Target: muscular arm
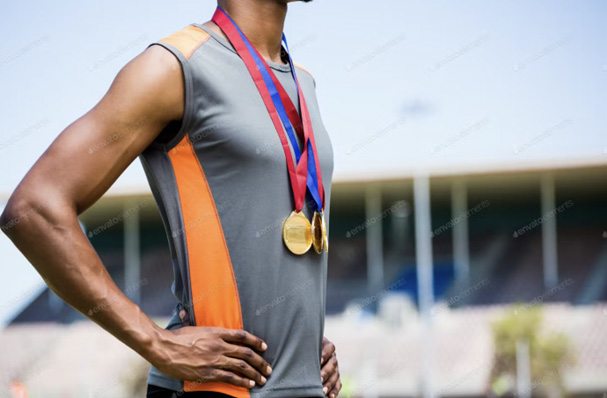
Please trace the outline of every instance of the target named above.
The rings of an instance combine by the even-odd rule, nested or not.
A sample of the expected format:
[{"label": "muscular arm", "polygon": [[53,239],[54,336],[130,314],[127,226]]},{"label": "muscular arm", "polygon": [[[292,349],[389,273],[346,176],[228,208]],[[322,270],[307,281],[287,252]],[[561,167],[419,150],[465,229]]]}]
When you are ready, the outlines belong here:
[{"label": "muscular arm", "polygon": [[99,199],[126,168],[149,144],[170,120],[180,118],[183,110],[181,71],[176,59],[154,45],[125,66],[120,72],[102,100],[92,109],[65,129],[39,159],[21,182],[11,197],[0,221],[2,225],[10,225],[10,220],[19,218],[23,221],[4,231],[41,275],[53,291],[68,303],[87,316],[90,309],[97,307],[107,309],[93,315],[92,319],[142,355],[148,355],[146,351],[158,332],[153,322],[122,294],[113,281],[78,224],[77,216]]},{"label": "muscular arm", "polygon": [[[214,379],[251,387],[249,378],[261,382],[263,377],[249,365],[247,369],[237,357],[246,355],[258,370],[268,366],[259,356],[244,351],[243,343],[261,351],[264,342],[248,333],[208,328],[190,328],[174,333],[158,327],[131,301],[118,289],[79,225],[77,216],[98,200],[128,166],[154,139],[171,120],[181,120],[184,109],[184,88],[180,64],[174,56],[159,46],[152,46],[130,62],[119,73],[107,93],[95,107],[64,130],[28,172],[11,197],[0,219],[3,230],[36,269],[55,293],[73,307],[98,324],[166,373],[181,380]],[[220,357],[223,370],[237,365],[244,369],[239,377],[222,370],[211,369],[206,365],[224,352],[231,352],[232,359]],[[235,349],[228,341],[236,341],[240,344]],[[89,309],[103,308],[89,315]],[[19,223],[10,222],[19,218]]]}]

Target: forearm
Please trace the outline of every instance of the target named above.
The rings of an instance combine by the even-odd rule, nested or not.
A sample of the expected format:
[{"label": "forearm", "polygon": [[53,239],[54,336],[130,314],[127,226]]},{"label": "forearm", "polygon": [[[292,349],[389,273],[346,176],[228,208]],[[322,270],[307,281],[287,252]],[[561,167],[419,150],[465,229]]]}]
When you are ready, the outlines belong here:
[{"label": "forearm", "polygon": [[68,205],[59,205],[56,200],[54,204],[31,202],[17,206],[8,206],[1,220],[2,229],[41,275],[51,289],[61,298],[77,310],[98,324],[149,361],[153,360],[154,352],[162,330],[143,313],[138,306],[126,297],[115,284],[82,230],[77,218],[76,210]]}]

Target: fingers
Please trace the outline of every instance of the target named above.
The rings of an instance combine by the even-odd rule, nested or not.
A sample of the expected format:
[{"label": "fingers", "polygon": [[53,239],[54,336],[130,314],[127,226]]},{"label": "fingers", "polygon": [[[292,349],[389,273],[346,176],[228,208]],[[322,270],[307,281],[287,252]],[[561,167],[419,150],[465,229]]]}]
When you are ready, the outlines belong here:
[{"label": "fingers", "polygon": [[247,388],[249,389],[255,386],[255,381],[251,379],[241,376],[230,371],[223,370],[219,369],[215,369],[210,372],[209,379],[220,382],[231,384],[235,386]]},{"label": "fingers", "polygon": [[226,362],[220,366],[222,370],[223,369],[244,377],[250,380],[254,380],[258,385],[264,385],[267,381],[265,377],[257,370],[245,361],[241,359],[226,357]]},{"label": "fingers", "polygon": [[336,386],[339,381],[339,370],[337,367],[337,358],[332,355],[328,362],[327,367],[331,366],[329,367],[333,370],[329,373],[326,382],[323,378],[323,391],[325,395],[329,395],[329,392],[333,392]]},{"label": "fingers", "polygon": [[[160,370],[165,369],[168,375],[183,380],[201,380],[200,383],[211,382],[223,382],[242,387],[251,388],[257,385],[265,385],[272,369],[257,351],[263,351],[268,348],[264,341],[243,330],[237,330],[209,327],[184,327],[170,332],[176,337],[175,346],[169,345],[176,353],[170,357],[183,359],[181,362],[167,361],[170,363],[157,365]],[[194,348],[192,344],[192,336],[194,336]]]},{"label": "fingers", "polygon": [[325,366],[324,365],[329,359],[333,354],[335,351],[335,345],[331,342],[325,337],[323,339],[323,345],[321,357],[321,366]]},{"label": "fingers", "polygon": [[338,380],[335,386],[331,391],[329,395],[330,398],[336,398],[338,395],[342,387],[341,380]]},{"label": "fingers", "polygon": [[335,355],[331,355],[325,363],[321,368],[321,377],[323,384],[336,372],[337,368],[337,359]]},{"label": "fingers", "polygon": [[267,348],[267,344],[261,339],[243,330],[225,329],[220,330],[220,337],[225,341],[229,343],[234,343],[249,346],[257,350],[261,351],[265,351]]},{"label": "fingers", "polygon": [[326,395],[333,391],[336,385],[339,380],[339,376],[338,364],[337,359],[335,354],[332,354],[326,362],[325,366],[321,370],[321,376],[323,384],[323,393]]},{"label": "fingers", "polygon": [[226,351],[226,356],[240,359],[245,361],[252,366],[263,375],[268,376],[273,372],[269,364],[258,354],[250,348],[242,346],[235,345],[231,345],[230,349]]}]

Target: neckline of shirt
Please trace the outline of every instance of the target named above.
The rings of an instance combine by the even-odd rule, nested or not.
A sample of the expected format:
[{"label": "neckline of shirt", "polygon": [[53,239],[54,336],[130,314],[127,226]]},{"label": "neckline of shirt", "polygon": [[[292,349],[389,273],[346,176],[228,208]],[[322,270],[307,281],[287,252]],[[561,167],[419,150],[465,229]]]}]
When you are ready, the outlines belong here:
[{"label": "neckline of shirt", "polygon": [[[232,52],[238,55],[237,51],[235,49],[230,42],[218,34],[214,31],[203,25],[198,23],[194,23],[193,25],[203,30],[209,34],[214,39],[220,44]],[[291,72],[291,67],[287,64],[285,65],[276,63],[272,61],[265,59],[266,62],[270,68],[280,71],[287,72]]]}]

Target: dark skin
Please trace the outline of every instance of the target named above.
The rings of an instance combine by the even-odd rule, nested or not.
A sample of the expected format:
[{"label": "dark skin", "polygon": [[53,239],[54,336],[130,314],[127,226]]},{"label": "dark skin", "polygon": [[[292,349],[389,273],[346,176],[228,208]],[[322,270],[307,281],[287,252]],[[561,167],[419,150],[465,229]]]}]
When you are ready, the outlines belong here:
[{"label": "dark skin", "polygon": [[[66,128],[36,162],[17,187],[0,218],[0,225],[12,225],[3,230],[58,296],[138,353],[162,372],[177,379],[204,382],[222,382],[248,388],[265,383],[272,370],[261,355],[268,347],[263,340],[245,331],[210,327],[186,327],[171,331],[158,326],[121,292],[112,279],[78,223],[78,216],[98,200],[124,171],[170,122],[182,120],[184,110],[184,87],[180,64],[173,55],[159,46],[152,46],[131,61],[119,72],[105,96],[88,112]],[[219,0],[219,4],[228,12],[266,59],[280,63],[280,41],[289,1],[273,0]],[[333,398],[338,395],[341,385],[334,345],[325,338],[323,342],[321,373],[325,394]],[[91,308],[104,308],[90,315]],[[207,26],[218,29],[213,23],[207,21]]]},{"label": "dark skin", "polygon": [[338,362],[335,349],[335,345],[325,337],[323,339],[323,346],[321,360],[321,376],[323,384],[323,392],[331,398],[337,397],[342,387],[339,370]]}]

